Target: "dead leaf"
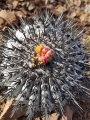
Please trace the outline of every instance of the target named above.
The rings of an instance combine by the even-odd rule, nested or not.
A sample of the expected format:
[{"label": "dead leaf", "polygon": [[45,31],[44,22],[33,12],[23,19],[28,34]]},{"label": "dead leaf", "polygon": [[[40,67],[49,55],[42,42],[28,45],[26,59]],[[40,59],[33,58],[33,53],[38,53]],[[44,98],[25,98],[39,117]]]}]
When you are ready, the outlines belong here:
[{"label": "dead leaf", "polygon": [[28,7],[30,3],[29,1],[27,2],[26,3],[26,7]]},{"label": "dead leaf", "polygon": [[47,5],[46,4],[46,8],[51,9],[53,9],[53,5],[51,4]]},{"label": "dead leaf", "polygon": [[5,112],[6,114],[8,110],[11,106],[14,100],[15,99],[10,99],[12,100],[7,100],[6,104],[5,105],[4,109],[0,116],[0,120],[2,120],[3,116],[4,118]]},{"label": "dead leaf", "polygon": [[8,7],[11,11],[13,8],[12,4],[8,3],[10,4],[7,4]]},{"label": "dead leaf", "polygon": [[49,120],[58,120],[58,118],[60,115],[56,113],[54,113],[49,116]]},{"label": "dead leaf", "polygon": [[19,17],[21,18],[26,15],[21,11],[15,11],[15,14]]},{"label": "dead leaf", "polygon": [[75,0],[74,3],[76,6],[80,6],[81,4],[81,0]]},{"label": "dead leaf", "polygon": [[73,18],[80,15],[81,13],[82,12],[78,9],[79,10],[75,10],[71,12],[70,17],[71,18]]},{"label": "dead leaf", "polygon": [[[54,113],[50,115],[49,116],[48,120],[58,120],[58,119],[60,115],[56,113]],[[36,118],[34,119],[36,120],[40,120],[40,117]],[[42,117],[42,120],[45,120],[45,117]]]},{"label": "dead leaf", "polygon": [[60,5],[57,5],[56,7],[51,10],[53,14],[54,13],[56,15],[62,14],[61,13],[66,11],[66,8]]},{"label": "dead leaf", "polygon": [[[23,17],[27,15],[28,12],[24,9],[22,8],[20,8],[21,13],[22,11]],[[30,13],[30,12],[29,11],[29,13]]]},{"label": "dead leaf", "polygon": [[0,25],[4,24],[4,22],[5,22],[3,18],[0,17]]},{"label": "dead leaf", "polygon": [[11,23],[15,23],[13,22],[18,23],[18,19],[17,21],[15,14],[14,15],[14,11],[2,10],[0,12],[0,17],[11,22]]},{"label": "dead leaf", "polygon": [[[59,120],[59,119],[62,120],[72,120],[73,112],[67,104],[65,107],[65,112],[64,116],[60,119],[59,116],[60,118],[60,114],[56,113],[54,113],[50,115],[49,114],[49,119],[47,120]],[[38,118],[34,119],[36,120],[40,120],[39,116]],[[42,117],[42,120],[46,119],[43,117]]]},{"label": "dead leaf", "polygon": [[35,0],[35,4],[39,4],[40,0]]},{"label": "dead leaf", "polygon": [[45,5],[47,5],[49,1],[50,0],[45,0]]},{"label": "dead leaf", "polygon": [[26,111],[26,108],[24,106],[21,111],[21,109],[19,109],[17,110],[14,115],[10,118],[11,113],[13,109],[13,103],[15,99],[13,97],[11,100],[7,100],[6,105],[5,103],[4,109],[0,116],[0,120],[15,120],[21,116],[25,115]]},{"label": "dead leaf", "polygon": [[90,119],[90,111],[88,114],[88,118]]},{"label": "dead leaf", "polygon": [[75,11],[71,13],[70,17],[73,18],[77,15]]},{"label": "dead leaf", "polygon": [[13,9],[15,9],[17,7],[18,3],[18,1],[13,1],[12,6],[13,4]]},{"label": "dead leaf", "polygon": [[87,14],[82,14],[80,17],[81,23],[85,21],[87,21],[88,17],[87,19]]},{"label": "dead leaf", "polygon": [[73,112],[71,108],[67,105],[65,107],[65,114],[62,118],[62,120],[66,120],[64,119],[65,117],[66,119],[67,120],[72,120]]}]

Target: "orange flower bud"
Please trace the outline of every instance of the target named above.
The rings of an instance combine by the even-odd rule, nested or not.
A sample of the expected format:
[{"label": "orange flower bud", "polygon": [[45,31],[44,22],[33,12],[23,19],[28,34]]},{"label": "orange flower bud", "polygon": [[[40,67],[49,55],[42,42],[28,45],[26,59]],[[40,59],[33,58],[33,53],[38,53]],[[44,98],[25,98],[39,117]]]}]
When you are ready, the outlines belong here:
[{"label": "orange flower bud", "polygon": [[36,47],[35,52],[40,55],[41,55],[41,52],[44,47],[44,45],[42,44],[40,44]]}]

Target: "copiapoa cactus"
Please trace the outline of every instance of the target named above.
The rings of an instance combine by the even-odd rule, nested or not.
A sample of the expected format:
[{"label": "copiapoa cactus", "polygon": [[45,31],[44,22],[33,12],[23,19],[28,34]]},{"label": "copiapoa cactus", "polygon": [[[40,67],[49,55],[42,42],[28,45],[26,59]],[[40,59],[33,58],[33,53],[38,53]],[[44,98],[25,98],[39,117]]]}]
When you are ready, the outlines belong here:
[{"label": "copiapoa cactus", "polygon": [[11,25],[11,28],[8,28],[8,32],[4,32],[3,37],[3,46],[1,52],[0,50],[0,55],[2,59],[2,63],[0,65],[0,83],[1,87],[6,86],[8,87],[3,93],[3,100],[7,98],[15,98],[14,106],[12,115],[19,107],[27,107],[27,119],[31,120],[39,111],[47,120],[49,114],[54,110],[62,115],[63,115],[64,111],[64,106],[67,101],[70,106],[75,104],[78,108],[82,109],[77,102],[77,98],[90,97],[89,89],[85,87],[85,83],[90,83],[88,76],[86,73],[89,69],[88,56],[90,55],[85,50],[83,46],[80,42],[82,39],[84,31],[79,32],[72,20],[63,20],[63,14],[56,18],[46,10],[46,15],[38,15],[34,17],[32,22],[29,18],[24,19],[20,19],[21,26],[15,26]]}]

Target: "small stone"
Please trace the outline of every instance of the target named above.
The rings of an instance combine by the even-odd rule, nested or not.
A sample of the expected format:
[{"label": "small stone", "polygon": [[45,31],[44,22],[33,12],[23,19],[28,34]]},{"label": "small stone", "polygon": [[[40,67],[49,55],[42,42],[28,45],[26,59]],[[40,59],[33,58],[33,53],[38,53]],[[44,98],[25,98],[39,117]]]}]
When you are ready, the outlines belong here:
[{"label": "small stone", "polygon": [[85,8],[84,12],[86,13],[90,13],[90,5],[87,5]]},{"label": "small stone", "polygon": [[29,12],[30,11],[34,9],[35,8],[35,4],[30,4],[28,7]]}]

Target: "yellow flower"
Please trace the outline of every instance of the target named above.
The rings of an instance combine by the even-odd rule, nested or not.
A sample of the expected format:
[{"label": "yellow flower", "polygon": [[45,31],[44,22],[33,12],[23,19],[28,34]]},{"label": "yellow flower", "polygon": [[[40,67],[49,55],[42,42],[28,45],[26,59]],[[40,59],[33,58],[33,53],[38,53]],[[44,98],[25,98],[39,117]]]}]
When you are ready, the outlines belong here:
[{"label": "yellow flower", "polygon": [[35,52],[40,55],[41,55],[41,52],[44,47],[44,45],[42,44],[40,44],[36,47]]}]

